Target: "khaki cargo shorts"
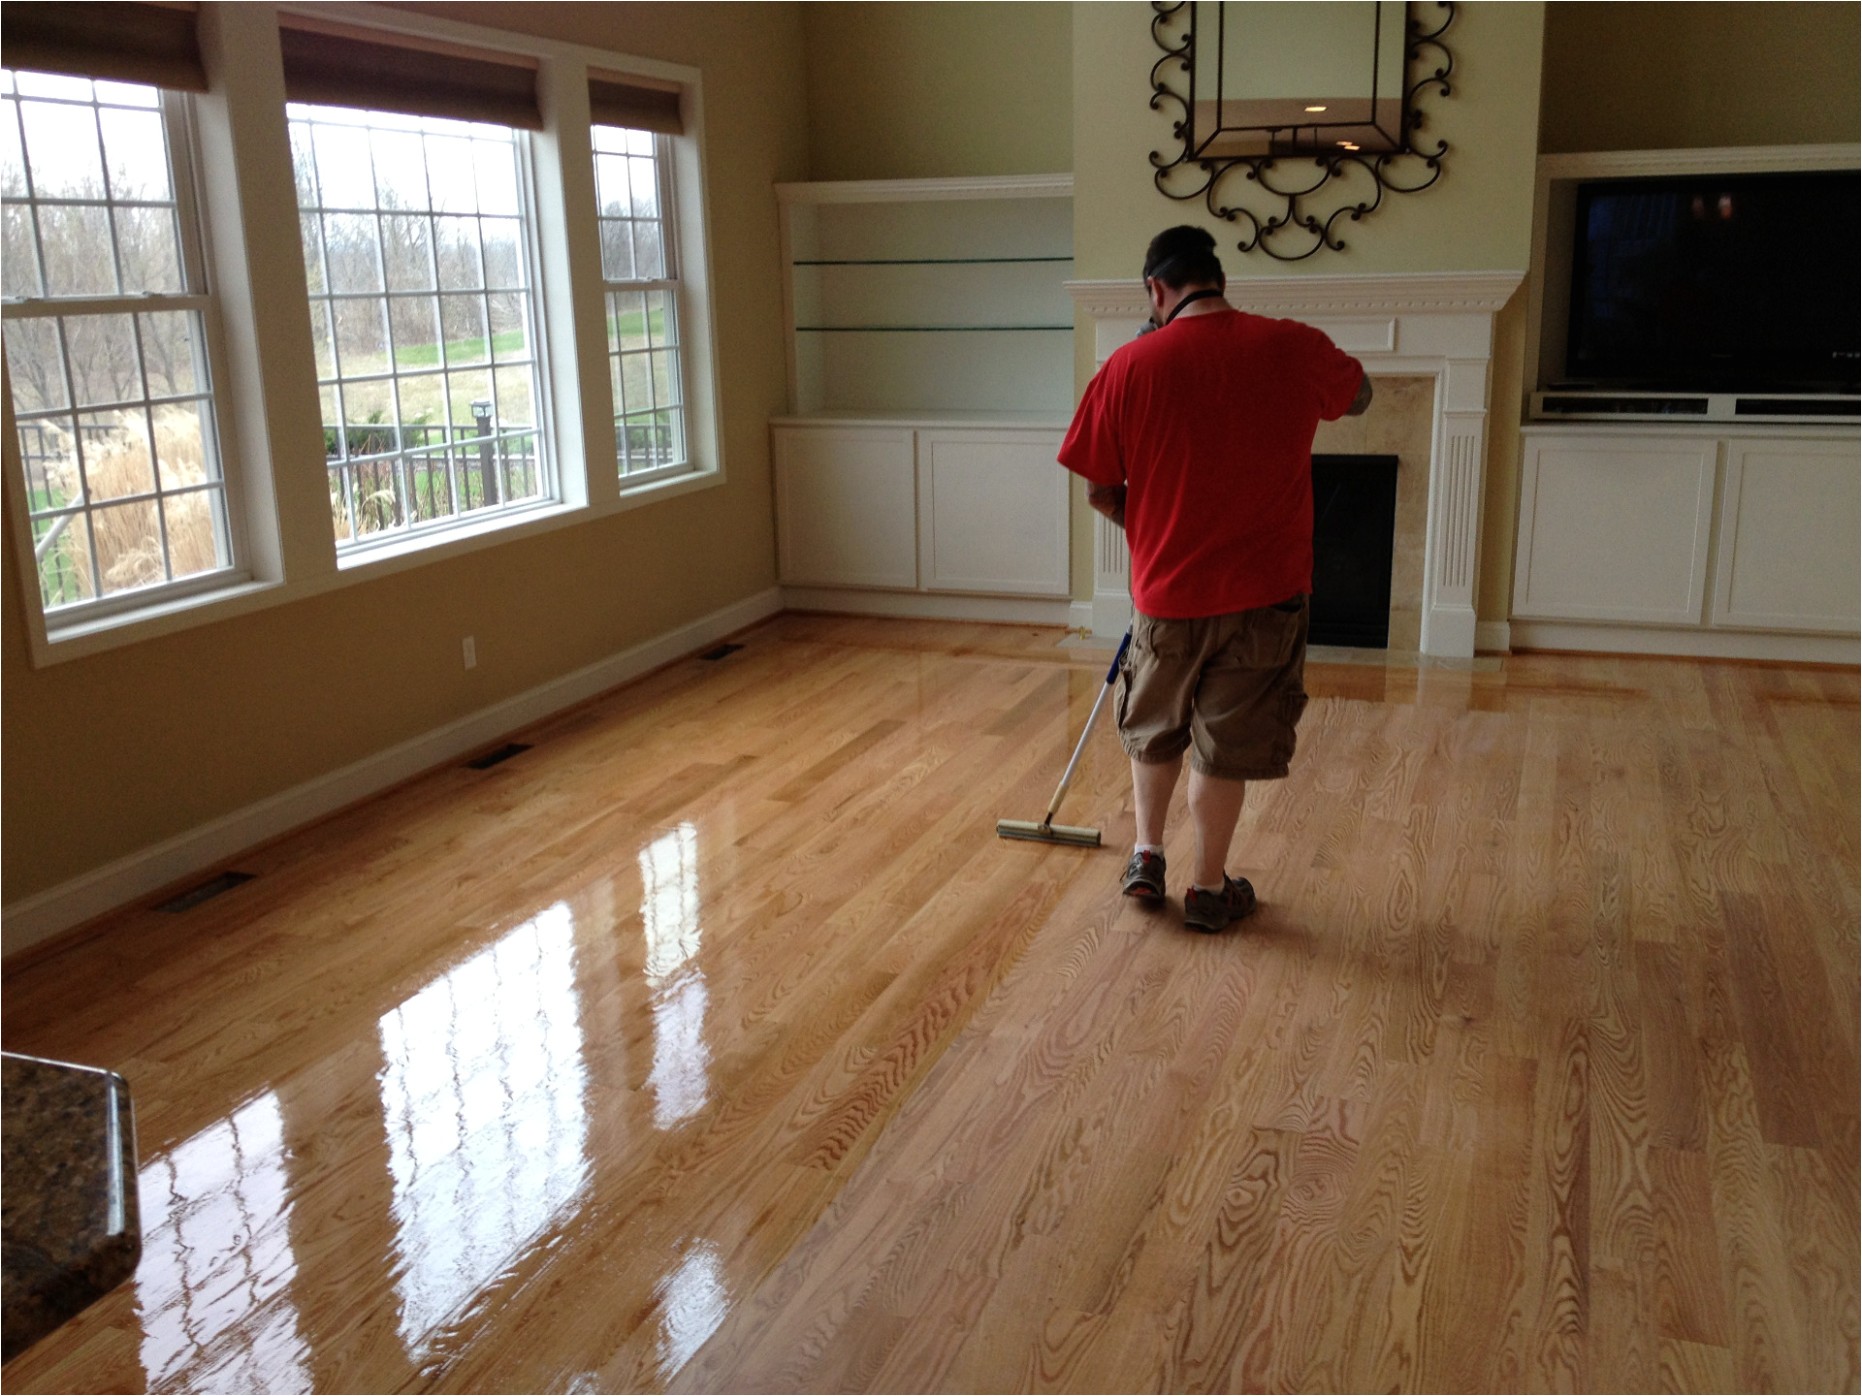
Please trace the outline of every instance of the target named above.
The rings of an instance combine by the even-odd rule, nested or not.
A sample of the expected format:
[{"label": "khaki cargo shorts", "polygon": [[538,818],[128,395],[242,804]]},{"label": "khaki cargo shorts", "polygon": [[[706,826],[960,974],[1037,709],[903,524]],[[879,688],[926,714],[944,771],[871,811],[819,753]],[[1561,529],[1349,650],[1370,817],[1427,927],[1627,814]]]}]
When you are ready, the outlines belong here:
[{"label": "khaki cargo shorts", "polygon": [[1192,768],[1205,775],[1240,781],[1286,778],[1295,746],[1295,729],[1308,701],[1302,682],[1309,617],[1307,598],[1300,597],[1272,606],[1208,618],[1165,620],[1135,614],[1131,644],[1121,670],[1116,710],[1122,746],[1135,761],[1153,763],[1175,761],[1190,747]]}]

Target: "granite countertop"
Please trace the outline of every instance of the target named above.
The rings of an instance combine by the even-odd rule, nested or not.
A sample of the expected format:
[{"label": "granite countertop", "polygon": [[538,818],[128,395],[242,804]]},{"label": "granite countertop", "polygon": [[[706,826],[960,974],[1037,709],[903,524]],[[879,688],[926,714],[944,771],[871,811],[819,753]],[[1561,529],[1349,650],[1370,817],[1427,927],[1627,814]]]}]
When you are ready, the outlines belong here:
[{"label": "granite countertop", "polygon": [[114,1072],[0,1052],[0,1332],[6,1361],[134,1275],[141,1249],[132,1107],[127,1083]]}]

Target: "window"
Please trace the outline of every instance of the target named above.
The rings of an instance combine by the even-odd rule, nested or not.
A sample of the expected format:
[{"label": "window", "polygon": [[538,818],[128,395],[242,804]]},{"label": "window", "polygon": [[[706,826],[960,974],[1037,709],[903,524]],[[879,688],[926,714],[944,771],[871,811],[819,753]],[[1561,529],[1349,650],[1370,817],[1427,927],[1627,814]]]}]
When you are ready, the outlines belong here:
[{"label": "window", "polygon": [[3,222],[4,337],[41,603],[48,615],[92,615],[226,575],[235,565],[235,549],[219,446],[210,345],[212,308],[204,287],[187,159],[185,96],[140,84],[0,70],[0,218]]},{"label": "window", "polygon": [[609,358],[616,417],[616,444],[620,474],[626,480],[688,466],[681,363],[676,249],[668,185],[667,137],[653,132],[598,124],[591,128],[601,240]]},{"label": "window", "polygon": [[313,326],[333,527],[340,548],[535,503],[554,494],[539,427],[540,380],[529,216],[518,131],[487,123],[293,103],[288,110]]}]

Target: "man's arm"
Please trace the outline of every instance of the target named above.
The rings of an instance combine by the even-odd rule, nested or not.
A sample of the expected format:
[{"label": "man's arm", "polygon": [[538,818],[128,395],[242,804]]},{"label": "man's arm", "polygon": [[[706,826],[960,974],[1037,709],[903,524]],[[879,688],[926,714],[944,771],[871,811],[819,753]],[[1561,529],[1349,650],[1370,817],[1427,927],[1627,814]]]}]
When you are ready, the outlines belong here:
[{"label": "man's arm", "polygon": [[1364,373],[1357,394],[1345,415],[1350,416],[1362,415],[1371,404],[1373,393],[1372,384],[1368,373]]},{"label": "man's arm", "polygon": [[1105,516],[1120,528],[1124,528],[1127,487],[1123,485],[1106,486],[1088,483],[1088,501],[1093,509]]}]

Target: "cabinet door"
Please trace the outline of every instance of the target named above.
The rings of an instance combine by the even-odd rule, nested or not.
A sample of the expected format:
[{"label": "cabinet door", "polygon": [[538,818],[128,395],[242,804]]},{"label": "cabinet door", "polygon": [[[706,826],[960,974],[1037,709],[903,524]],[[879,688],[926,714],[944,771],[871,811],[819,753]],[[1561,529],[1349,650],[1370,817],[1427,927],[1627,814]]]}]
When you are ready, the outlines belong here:
[{"label": "cabinet door", "polygon": [[1729,445],[1720,521],[1717,570],[1712,622],[1720,626],[1858,633],[1861,615],[1862,499],[1862,452],[1855,441],[1733,441]]},{"label": "cabinet door", "polygon": [[787,584],[912,589],[918,585],[913,434],[909,429],[857,428],[780,428],[773,428],[775,485],[780,579]]},{"label": "cabinet door", "polygon": [[922,431],[919,435],[919,546],[925,590],[1051,596],[1068,594],[1068,521],[1067,474],[1056,460],[1062,437],[1056,432],[953,430]]},{"label": "cabinet door", "polygon": [[1513,611],[1518,617],[1700,625],[1703,617],[1718,444],[1713,440],[1598,435],[1527,438],[1523,472]]}]

